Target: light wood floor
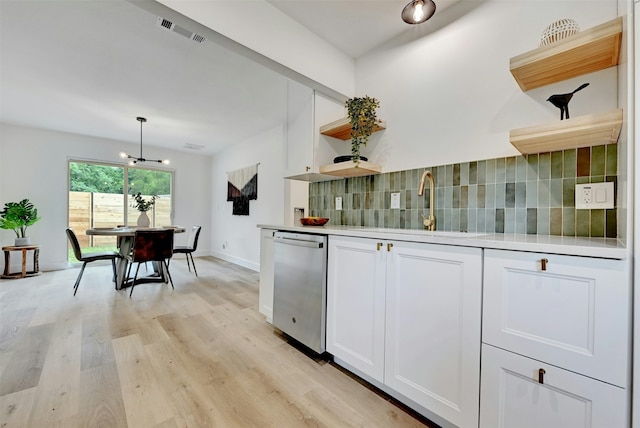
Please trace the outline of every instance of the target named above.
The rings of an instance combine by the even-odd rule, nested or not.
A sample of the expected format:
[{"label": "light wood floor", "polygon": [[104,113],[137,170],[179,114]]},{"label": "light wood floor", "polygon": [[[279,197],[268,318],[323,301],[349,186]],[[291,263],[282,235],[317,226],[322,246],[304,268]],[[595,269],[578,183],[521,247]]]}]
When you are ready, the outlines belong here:
[{"label": "light wood floor", "polygon": [[80,269],[49,272],[37,277],[0,281],[0,426],[5,427],[390,427],[426,427],[426,421],[350,376],[332,363],[303,353],[272,328],[258,311],[258,273],[214,258],[196,258],[199,279],[187,271],[185,259],[176,259],[170,264],[175,290],[167,284],[140,284],[129,299],[128,292],[114,290],[109,266],[88,265],[77,294],[73,297],[73,284]]}]

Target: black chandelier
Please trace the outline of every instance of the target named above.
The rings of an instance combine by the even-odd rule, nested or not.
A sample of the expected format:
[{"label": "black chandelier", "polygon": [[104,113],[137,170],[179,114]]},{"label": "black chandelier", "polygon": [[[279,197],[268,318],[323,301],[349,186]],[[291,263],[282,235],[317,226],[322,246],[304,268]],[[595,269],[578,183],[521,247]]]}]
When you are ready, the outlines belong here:
[{"label": "black chandelier", "polygon": [[129,165],[133,166],[140,162],[154,162],[161,163],[167,165],[171,162],[167,159],[163,160],[159,160],[147,159],[142,156],[142,124],[148,120],[143,117],[138,117],[136,118],[140,123],[140,157],[135,157],[130,155],[125,152],[120,152],[119,156],[124,159],[130,159]]}]

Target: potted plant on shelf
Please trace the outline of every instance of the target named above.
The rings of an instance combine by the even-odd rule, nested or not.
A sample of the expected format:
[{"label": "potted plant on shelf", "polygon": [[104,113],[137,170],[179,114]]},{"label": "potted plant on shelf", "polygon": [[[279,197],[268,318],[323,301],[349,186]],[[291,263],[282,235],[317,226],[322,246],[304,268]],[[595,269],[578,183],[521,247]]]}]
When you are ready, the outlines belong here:
[{"label": "potted plant on shelf", "polygon": [[19,202],[11,202],[5,203],[4,209],[0,213],[0,228],[14,231],[16,235],[15,246],[25,246],[30,245],[30,238],[26,236],[26,229],[41,219],[38,215],[38,212],[34,205],[28,199],[24,199]]},{"label": "potted plant on shelf", "polygon": [[150,199],[144,199],[140,192],[132,196],[133,198],[132,207],[134,207],[141,213],[137,221],[137,225],[143,227],[150,227],[150,220],[146,212],[153,208],[155,202],[158,197],[157,195],[152,195]]},{"label": "potted plant on shelf", "polygon": [[351,125],[351,158],[357,167],[361,159],[366,161],[366,158],[360,156],[360,145],[366,146],[370,135],[376,130],[376,126],[382,121],[377,116],[376,110],[379,106],[379,100],[365,95],[365,97],[356,97],[346,100],[345,105]]}]

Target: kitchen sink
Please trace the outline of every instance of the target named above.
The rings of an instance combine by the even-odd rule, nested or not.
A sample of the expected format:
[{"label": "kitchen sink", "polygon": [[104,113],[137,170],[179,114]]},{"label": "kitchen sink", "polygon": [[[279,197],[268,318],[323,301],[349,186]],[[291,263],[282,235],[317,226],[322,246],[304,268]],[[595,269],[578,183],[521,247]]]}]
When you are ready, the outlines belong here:
[{"label": "kitchen sink", "polygon": [[383,233],[402,234],[410,235],[429,236],[456,237],[467,237],[469,238],[483,236],[489,235],[486,233],[466,232],[454,231],[435,231],[415,229],[405,229],[383,228],[366,228],[367,231]]}]

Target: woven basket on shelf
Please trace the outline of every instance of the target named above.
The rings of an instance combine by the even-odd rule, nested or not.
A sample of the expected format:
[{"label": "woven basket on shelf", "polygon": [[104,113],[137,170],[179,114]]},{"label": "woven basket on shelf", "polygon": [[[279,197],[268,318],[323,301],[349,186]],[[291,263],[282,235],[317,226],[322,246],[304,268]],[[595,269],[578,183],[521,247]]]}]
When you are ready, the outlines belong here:
[{"label": "woven basket on shelf", "polygon": [[544,46],[578,33],[580,30],[579,25],[572,19],[561,19],[554,22],[547,27],[542,34],[539,46]]}]

